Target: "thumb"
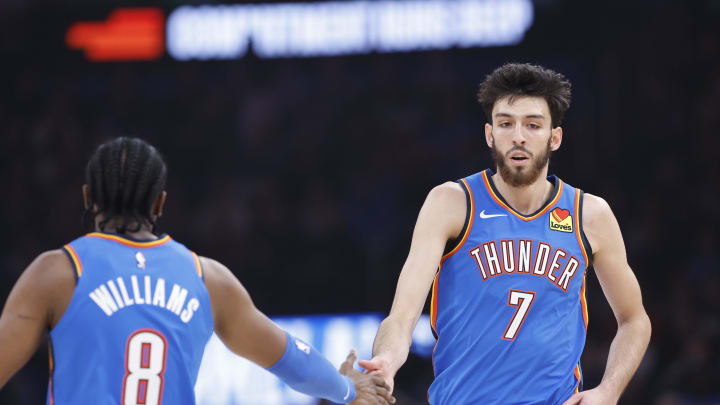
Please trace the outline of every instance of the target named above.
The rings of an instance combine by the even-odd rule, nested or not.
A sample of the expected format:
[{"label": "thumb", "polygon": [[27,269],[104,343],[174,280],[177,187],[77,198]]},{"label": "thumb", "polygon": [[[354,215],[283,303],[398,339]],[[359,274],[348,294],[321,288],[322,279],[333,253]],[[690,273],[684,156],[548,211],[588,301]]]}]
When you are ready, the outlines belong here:
[{"label": "thumb", "polygon": [[358,361],[358,365],[368,371],[376,370],[381,368],[381,365],[379,360],[375,358],[374,358],[370,360],[360,360]]},{"label": "thumb", "polygon": [[353,348],[348,355],[346,359],[342,364],[340,368],[340,372],[344,374],[348,372],[348,371],[352,369],[357,359],[357,353]]},{"label": "thumb", "polygon": [[576,393],[561,405],[573,405],[580,404],[580,403],[582,399],[582,393]]}]

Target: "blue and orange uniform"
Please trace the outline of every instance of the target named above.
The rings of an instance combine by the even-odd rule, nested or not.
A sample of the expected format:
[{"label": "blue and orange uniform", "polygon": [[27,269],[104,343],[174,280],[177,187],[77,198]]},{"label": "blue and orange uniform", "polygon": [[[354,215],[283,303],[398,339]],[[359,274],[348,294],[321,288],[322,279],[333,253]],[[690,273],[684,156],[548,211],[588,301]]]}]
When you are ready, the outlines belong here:
[{"label": "blue and orange uniform", "polygon": [[555,185],[551,198],[534,214],[524,215],[514,210],[502,197],[492,182],[493,171],[485,170],[458,181],[466,192],[468,207],[464,229],[457,241],[443,257],[432,287],[431,324],[438,340],[433,355],[435,379],[427,394],[432,405],[457,404],[509,405],[518,404],[560,404],[582,388],[581,354],[584,346],[588,319],[585,291],[585,277],[591,251],[582,229],[582,210],[583,192],[552,176],[546,178]]},{"label": "blue and orange uniform", "polygon": [[108,233],[90,233],[62,247],[73,265],[77,281],[69,306],[50,333],[51,347],[51,369],[47,403],[51,405],[90,404],[127,405],[194,404],[194,388],[204,349],[213,331],[213,321],[209,296],[203,280],[202,268],[196,254],[167,236],[151,241],[139,241]]}]

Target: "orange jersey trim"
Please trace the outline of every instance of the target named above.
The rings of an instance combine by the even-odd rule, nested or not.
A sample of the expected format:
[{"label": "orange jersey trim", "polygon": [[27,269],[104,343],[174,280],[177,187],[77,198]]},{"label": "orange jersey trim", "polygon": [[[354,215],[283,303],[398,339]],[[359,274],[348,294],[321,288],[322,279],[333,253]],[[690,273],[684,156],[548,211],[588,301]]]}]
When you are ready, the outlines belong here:
[{"label": "orange jersey trim", "polygon": [[581,237],[580,208],[580,199],[581,191],[578,189],[576,189],[575,204],[575,233],[586,264],[586,269],[589,265],[589,257],[584,244]]},{"label": "orange jersey trim", "polygon": [[138,248],[149,248],[159,246],[164,244],[170,241],[171,239],[169,235],[167,235],[162,238],[156,240],[144,242],[133,241],[119,236],[96,232],[94,233],[90,233],[85,236],[90,237],[94,237],[117,242],[122,244],[126,246]]},{"label": "orange jersey trim", "polygon": [[204,277],[203,276],[203,272],[201,264],[198,256],[195,252],[191,251],[190,251],[194,259],[196,270],[200,278]]},{"label": "orange jersey trim", "polygon": [[578,393],[581,379],[580,373],[579,364],[577,364],[574,370],[574,374],[577,380],[577,384],[575,388],[574,393]]},{"label": "orange jersey trim", "polygon": [[586,296],[586,276],[584,273],[583,278],[583,282],[580,293],[582,312],[584,322],[586,331],[588,326],[589,320],[589,316],[587,303]]},{"label": "orange jersey trim", "polygon": [[[433,371],[433,376],[435,376],[434,356],[439,340],[439,335],[437,332],[436,324],[437,318],[437,300],[438,292],[439,274],[442,269],[442,265],[443,261],[441,261],[433,283],[432,289],[431,302],[431,318],[430,320],[431,324],[431,328],[434,333],[436,337],[436,342],[433,348],[431,356],[431,363]],[[427,393],[429,402],[429,390]]]},{"label": "orange jersey trim", "polygon": [[455,247],[448,253],[442,256],[436,275],[433,282],[431,300],[431,325],[433,329],[437,333],[435,326],[437,315],[437,295],[438,291],[439,275],[442,268],[442,263],[457,252],[464,244],[471,230],[473,224],[475,207],[474,206],[474,199],[471,188],[465,179],[461,179],[462,182],[469,196],[470,203],[469,212],[469,221],[461,239]]},{"label": "orange jersey trim", "polygon": [[470,202],[469,213],[469,220],[467,226],[461,239],[455,247],[449,252],[441,257],[440,263],[432,285],[431,304],[431,327],[437,337],[436,343],[433,349],[431,361],[433,368],[433,376],[434,374],[434,357],[435,349],[439,340],[439,336],[437,332],[436,324],[438,311],[438,292],[439,276],[442,269],[442,263],[456,253],[464,244],[472,228],[474,217],[475,207],[473,194],[471,188],[465,179],[460,179],[465,187],[469,197]]},{"label": "orange jersey trim", "polygon": [[576,188],[575,205],[575,233],[585,261],[585,271],[583,275],[583,282],[580,293],[582,312],[586,330],[589,322],[589,316],[586,298],[586,271],[589,265],[589,260],[587,252],[581,236],[580,209],[581,209],[580,200],[581,191]]},{"label": "orange jersey trim", "polygon": [[49,380],[48,384],[49,388],[48,387],[49,393],[49,405],[54,405],[54,394],[53,381],[54,363],[54,359],[52,345],[52,341],[51,339],[48,346],[49,362]]},{"label": "orange jersey trim", "polygon": [[461,179],[468,193],[470,201],[469,214],[469,221],[467,226],[461,239],[455,247],[441,258],[441,263],[458,251],[460,247],[464,244],[469,234],[472,227],[474,216],[474,199],[471,188],[465,179]]},{"label": "orange jersey trim", "polygon": [[482,171],[482,175],[484,183],[488,191],[495,202],[503,207],[516,217],[525,221],[529,221],[538,218],[547,212],[559,199],[562,194],[563,186],[563,182],[558,178],[557,190],[552,200],[539,212],[531,216],[526,216],[519,213],[504,202],[502,200],[493,190],[486,171]]},{"label": "orange jersey trim", "polygon": [[[431,363],[433,371],[433,376],[435,376],[434,356],[437,346],[439,342],[439,335],[437,332],[436,324],[437,318],[437,299],[438,289],[439,275],[442,268],[442,261],[441,261],[433,283],[432,289],[431,302],[431,328],[434,333],[436,338],[436,342],[433,348],[431,356]],[[429,390],[427,393],[429,403]]]},{"label": "orange jersey trim", "polygon": [[438,291],[439,275],[442,268],[442,262],[441,262],[438,270],[434,279],[432,287],[431,302],[431,326],[437,335],[436,325],[437,313],[437,299]]},{"label": "orange jersey trim", "polygon": [[71,245],[67,244],[63,247],[70,256],[73,262],[74,268],[75,271],[78,278],[81,277],[83,271],[83,267],[81,261],[80,261],[76,252]]}]

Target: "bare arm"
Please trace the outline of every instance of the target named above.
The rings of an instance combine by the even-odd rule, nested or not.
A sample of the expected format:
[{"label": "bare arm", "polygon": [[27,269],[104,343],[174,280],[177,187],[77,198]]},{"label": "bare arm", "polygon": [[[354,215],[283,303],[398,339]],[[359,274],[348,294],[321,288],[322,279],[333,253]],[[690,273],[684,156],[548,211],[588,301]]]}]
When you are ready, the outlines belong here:
[{"label": "bare arm", "polygon": [[373,350],[373,359],[369,361],[361,361],[359,364],[376,375],[382,376],[392,388],[394,375],[407,359],[412,333],[424,305],[431,285],[441,260],[444,249],[448,240],[456,238],[462,230],[467,208],[465,193],[459,184],[448,182],[434,188],[429,194],[419,214],[413,235],[410,251],[400,275],[390,314],[381,324],[376,337]]},{"label": "bare arm", "polygon": [[68,306],[75,284],[72,268],[68,259],[62,251],[54,250],[42,254],[35,259],[23,273],[14,286],[8,298],[0,318],[0,389],[4,386],[7,382],[30,358],[34,354],[49,328],[55,325]]},{"label": "bare arm", "polygon": [[[265,368],[275,365],[285,355],[288,338],[285,332],[255,307],[248,293],[238,280],[225,266],[211,259],[200,257],[210,297],[216,334],[231,351]],[[353,368],[356,355],[353,351],[341,366],[340,373],[351,379],[357,394],[352,404],[363,405],[395,403],[395,399],[389,394],[389,389],[381,378],[363,375]],[[298,385],[289,384],[294,388],[312,395],[318,383],[313,381],[318,379],[311,369],[300,371],[305,380]],[[327,390],[324,385],[317,395],[326,395]],[[332,369],[330,363],[323,359],[326,368]]]},{"label": "bare arm", "polygon": [[285,350],[286,342],[286,333],[255,307],[247,291],[230,271],[223,265],[211,259],[200,257],[204,271],[206,283],[210,296],[216,333],[229,349],[235,353],[265,368],[271,366],[281,358]]},{"label": "bare arm", "polygon": [[641,291],[636,278],[627,261],[625,248],[619,225],[608,204],[603,199],[585,193],[583,216],[583,226],[593,251],[594,268],[603,291],[617,320],[618,329],[610,348],[604,376],[599,386],[593,390],[575,395],[565,404],[616,403],[638,367],[648,346],[651,330],[650,322],[642,303]]}]

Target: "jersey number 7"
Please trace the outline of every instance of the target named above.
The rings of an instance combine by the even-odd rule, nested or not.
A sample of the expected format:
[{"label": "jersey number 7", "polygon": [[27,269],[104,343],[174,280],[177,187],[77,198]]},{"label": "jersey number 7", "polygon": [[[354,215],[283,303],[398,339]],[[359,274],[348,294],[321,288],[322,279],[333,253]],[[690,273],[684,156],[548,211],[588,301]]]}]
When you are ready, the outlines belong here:
[{"label": "jersey number 7", "polygon": [[503,339],[513,341],[516,337],[520,328],[524,321],[527,314],[531,307],[536,294],[532,292],[511,289],[509,292],[508,305],[517,307],[513,316],[505,331]]}]

